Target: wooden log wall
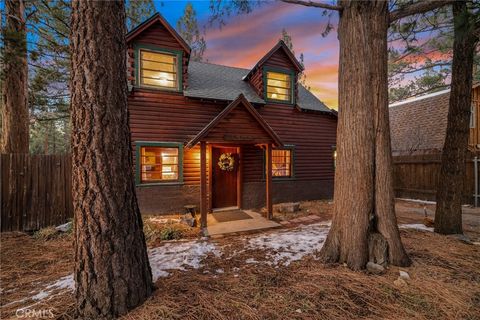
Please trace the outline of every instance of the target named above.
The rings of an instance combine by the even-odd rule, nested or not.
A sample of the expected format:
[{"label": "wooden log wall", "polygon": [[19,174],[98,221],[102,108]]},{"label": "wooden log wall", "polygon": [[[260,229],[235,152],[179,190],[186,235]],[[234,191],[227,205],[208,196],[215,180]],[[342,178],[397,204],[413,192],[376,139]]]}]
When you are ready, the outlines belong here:
[{"label": "wooden log wall", "polygon": [[32,231],[48,226],[58,225],[66,222],[73,217],[73,205],[71,191],[71,155],[40,155],[18,154],[0,154],[0,194],[1,200],[0,231]]}]

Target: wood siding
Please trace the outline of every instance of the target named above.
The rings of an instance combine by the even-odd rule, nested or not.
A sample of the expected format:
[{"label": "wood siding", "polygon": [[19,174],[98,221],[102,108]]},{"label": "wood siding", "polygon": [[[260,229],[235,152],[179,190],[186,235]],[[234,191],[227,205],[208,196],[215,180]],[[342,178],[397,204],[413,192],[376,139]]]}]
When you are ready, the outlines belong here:
[{"label": "wood siding", "polygon": [[[186,98],[178,93],[169,93],[160,91],[135,89],[129,96],[129,109],[132,144],[132,150],[135,150],[136,141],[178,142],[185,143],[191,139],[211,121],[215,118],[220,111],[227,106],[227,103],[214,103]],[[284,144],[294,145],[295,158],[294,162],[295,180],[333,180],[334,175],[332,153],[332,147],[336,142],[336,118],[332,116],[318,113],[307,113],[299,111],[292,106],[268,104],[257,109],[262,116],[278,135]],[[261,148],[246,144],[243,148],[244,182],[264,181],[264,154]],[[184,154],[184,185],[199,185],[200,179],[200,158],[198,146],[190,150],[186,150]],[[226,130],[230,130],[227,125]]]},{"label": "wood siding", "polygon": [[472,103],[474,104],[475,108],[475,126],[474,128],[470,128],[469,135],[469,145],[472,150],[479,151],[480,151],[480,86],[475,87],[477,88],[473,88],[472,93]]}]

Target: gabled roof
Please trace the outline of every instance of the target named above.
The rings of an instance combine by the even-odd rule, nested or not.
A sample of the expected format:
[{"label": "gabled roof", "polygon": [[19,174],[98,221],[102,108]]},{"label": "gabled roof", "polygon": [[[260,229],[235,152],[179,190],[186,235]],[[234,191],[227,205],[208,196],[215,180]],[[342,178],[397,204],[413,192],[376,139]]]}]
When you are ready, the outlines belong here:
[{"label": "gabled roof", "polygon": [[190,54],[191,50],[189,46],[185,41],[171,25],[157,12],[155,14],[133,29],[126,35],[126,39],[127,43],[133,40],[140,34],[145,30],[156,23],[162,24],[172,35],[179,43],[183,47],[187,54]]},{"label": "gabled roof", "polygon": [[259,67],[263,65],[273,54],[279,50],[283,50],[286,54],[289,59],[296,68],[298,72],[300,72],[304,70],[304,68],[284,42],[283,40],[279,40],[279,42],[264,56],[259,60],[246,76],[245,79],[248,79],[253,72]]},{"label": "gabled roof", "polygon": [[276,146],[282,146],[283,144],[279,137],[263,118],[248,101],[243,94],[241,94],[224,109],[209,123],[191,140],[187,143],[186,148],[191,148],[194,146],[204,138],[208,136],[209,132],[214,128],[226,117],[235,109],[243,106],[246,110],[257,122],[260,126],[267,134],[272,140]]},{"label": "gabled roof", "polygon": [[[184,95],[188,97],[195,98],[209,99],[223,101],[233,101],[242,93],[250,103],[259,104],[264,104],[266,103],[253,89],[248,82],[241,80],[248,74],[249,70],[247,69],[217,65],[209,63],[191,61],[188,70],[188,88],[184,90]],[[314,95],[300,84],[298,84],[298,97],[296,101],[297,106],[302,110],[313,111],[334,114],[327,106]]]}]

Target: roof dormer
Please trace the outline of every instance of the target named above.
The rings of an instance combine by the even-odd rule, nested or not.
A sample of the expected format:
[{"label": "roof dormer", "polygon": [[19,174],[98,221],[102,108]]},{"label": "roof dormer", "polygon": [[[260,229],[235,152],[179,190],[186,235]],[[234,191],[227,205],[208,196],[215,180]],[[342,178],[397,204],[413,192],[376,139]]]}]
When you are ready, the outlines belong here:
[{"label": "roof dormer", "polygon": [[266,55],[262,57],[250,71],[245,78],[253,87],[260,96],[267,102],[274,103],[295,104],[298,96],[298,87],[297,82],[299,73],[303,72],[303,67],[283,41],[281,39]]},{"label": "roof dormer", "polygon": [[128,78],[129,84],[135,87],[159,90],[182,92],[186,87],[187,83],[188,67],[191,50],[189,46],[170,24],[158,13],[157,13],[135,28],[126,35],[126,39],[128,48]]}]

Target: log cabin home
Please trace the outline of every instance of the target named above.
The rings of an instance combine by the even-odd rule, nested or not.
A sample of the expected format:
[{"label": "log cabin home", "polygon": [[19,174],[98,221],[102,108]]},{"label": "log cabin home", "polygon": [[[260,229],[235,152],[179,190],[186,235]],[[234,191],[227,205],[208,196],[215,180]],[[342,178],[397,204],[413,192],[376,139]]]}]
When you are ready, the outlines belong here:
[{"label": "log cabin home", "polygon": [[[240,208],[245,209],[266,207],[267,217],[272,218],[272,203],[331,198],[333,191],[337,115],[297,81],[304,68],[281,40],[249,70],[189,60],[191,48],[160,14],[156,14],[127,34],[128,81],[129,85],[128,106],[138,199],[141,212],[147,214],[182,212],[185,205],[197,205],[201,214],[201,225],[206,226],[207,213],[217,209]],[[250,54],[247,47],[237,55]]]},{"label": "log cabin home", "polygon": [[[450,90],[449,89],[391,104],[389,110],[391,131],[392,149],[393,156],[426,155],[441,154],[445,140],[447,127]],[[470,124],[468,146],[468,152],[472,155],[480,155],[480,83],[474,83],[472,90],[472,102],[470,108]]]}]

